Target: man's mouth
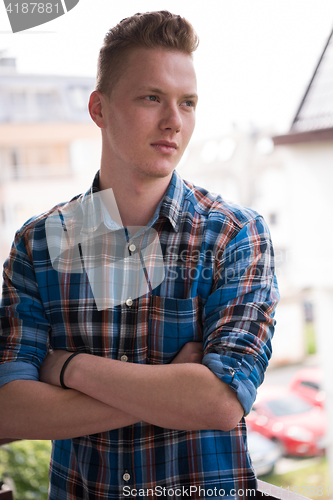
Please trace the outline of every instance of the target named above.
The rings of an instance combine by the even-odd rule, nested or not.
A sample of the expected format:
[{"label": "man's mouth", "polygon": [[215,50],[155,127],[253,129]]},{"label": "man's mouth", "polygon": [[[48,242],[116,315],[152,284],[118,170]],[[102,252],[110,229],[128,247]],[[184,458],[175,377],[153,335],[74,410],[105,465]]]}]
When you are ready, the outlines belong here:
[{"label": "man's mouth", "polygon": [[155,150],[163,154],[172,154],[177,150],[178,146],[176,143],[163,140],[159,141],[157,141],[151,144],[151,146],[155,148]]}]

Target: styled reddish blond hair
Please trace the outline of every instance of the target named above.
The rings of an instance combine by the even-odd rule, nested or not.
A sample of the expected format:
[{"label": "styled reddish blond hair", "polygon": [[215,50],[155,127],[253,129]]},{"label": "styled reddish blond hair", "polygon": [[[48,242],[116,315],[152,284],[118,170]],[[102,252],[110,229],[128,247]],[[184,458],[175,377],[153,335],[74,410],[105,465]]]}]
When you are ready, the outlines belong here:
[{"label": "styled reddish blond hair", "polygon": [[155,11],[157,12],[138,13],[130,17],[124,19],[107,33],[105,37],[104,42],[99,54],[97,75],[96,90],[109,95],[125,67],[130,51],[135,48],[163,48],[171,50],[176,50],[191,55],[196,49],[199,43],[198,37],[191,24],[184,18],[166,11]]}]

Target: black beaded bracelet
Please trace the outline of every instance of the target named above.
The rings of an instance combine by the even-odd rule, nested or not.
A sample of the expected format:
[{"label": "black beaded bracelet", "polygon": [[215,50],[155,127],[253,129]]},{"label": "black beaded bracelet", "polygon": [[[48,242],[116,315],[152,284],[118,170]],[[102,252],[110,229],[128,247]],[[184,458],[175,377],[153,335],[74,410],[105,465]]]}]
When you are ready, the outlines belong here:
[{"label": "black beaded bracelet", "polygon": [[63,381],[65,371],[68,365],[72,358],[81,353],[79,352],[74,352],[71,356],[70,355],[64,363],[60,373],[60,382],[61,386],[65,389],[71,389],[65,385],[64,380]]}]

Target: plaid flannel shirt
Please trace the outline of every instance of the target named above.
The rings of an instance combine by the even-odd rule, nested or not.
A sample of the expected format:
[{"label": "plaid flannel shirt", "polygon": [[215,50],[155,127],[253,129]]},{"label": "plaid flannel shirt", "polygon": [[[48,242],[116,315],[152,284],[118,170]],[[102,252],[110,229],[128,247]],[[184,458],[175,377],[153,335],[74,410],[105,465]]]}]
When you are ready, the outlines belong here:
[{"label": "plaid flannel shirt", "polygon": [[[52,265],[47,245],[45,228],[47,216],[66,209],[66,204],[61,204],[47,213],[31,219],[17,232],[9,257],[4,265],[3,295],[0,310],[0,386],[16,379],[38,380],[40,367],[50,345],[55,349],[86,352],[99,356],[136,363],[168,364],[187,341],[202,341],[204,349],[203,363],[235,391],[246,415],[250,410],[271,355],[271,341],[274,329],[274,310],[278,300],[278,292],[274,271],[274,257],[269,231],[262,217],[252,210],[228,203],[221,198],[182,180],[178,173],[174,172],[167,191],[148,226],[157,230],[163,254],[165,275],[161,284],[132,301],[131,307],[122,302],[114,307],[98,310],[85,272],[76,272],[70,269],[56,270]],[[165,429],[143,422],[108,432],[53,442],[50,472],[50,499],[116,499],[139,496],[180,497],[184,498],[241,497],[246,490],[256,488],[256,479],[247,447],[246,426],[243,418],[230,433],[219,430],[186,431]],[[81,210],[76,223],[93,233],[98,225],[88,213],[94,201],[89,195],[98,191],[99,176],[98,172],[87,194],[74,197]],[[144,231],[128,237],[128,242],[140,247]],[[107,212],[102,211],[100,223],[112,228],[113,222]]]}]

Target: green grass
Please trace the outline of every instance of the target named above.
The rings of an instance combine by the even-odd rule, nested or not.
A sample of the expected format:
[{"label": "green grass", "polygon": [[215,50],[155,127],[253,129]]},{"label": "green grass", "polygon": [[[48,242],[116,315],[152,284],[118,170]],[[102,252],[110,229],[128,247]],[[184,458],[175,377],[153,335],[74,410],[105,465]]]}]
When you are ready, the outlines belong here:
[{"label": "green grass", "polygon": [[333,487],[329,480],[329,475],[328,464],[326,458],[322,456],[317,463],[295,470],[282,474],[273,474],[260,478],[261,479],[266,482],[283,488],[312,499],[317,499],[326,500],[331,497],[332,497]]}]

